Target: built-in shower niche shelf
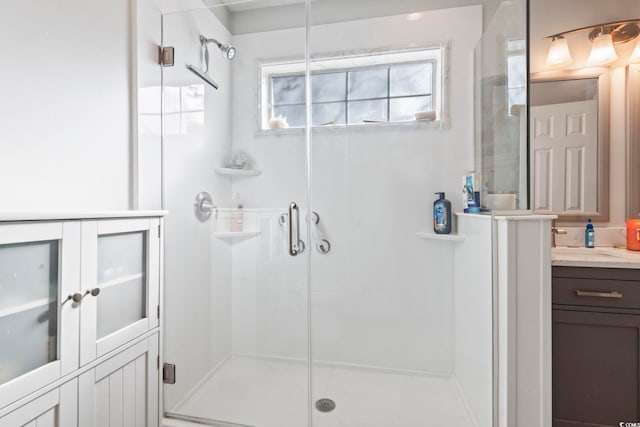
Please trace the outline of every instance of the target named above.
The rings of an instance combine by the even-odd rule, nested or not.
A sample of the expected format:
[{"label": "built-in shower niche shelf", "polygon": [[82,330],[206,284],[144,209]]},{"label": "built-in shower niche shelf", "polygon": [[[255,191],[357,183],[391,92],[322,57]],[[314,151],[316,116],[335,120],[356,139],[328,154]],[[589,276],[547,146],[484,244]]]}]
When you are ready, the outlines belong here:
[{"label": "built-in shower niche shelf", "polygon": [[225,232],[214,232],[214,236],[220,239],[246,238],[258,237],[261,233],[260,231],[251,231],[233,232],[227,231]]},{"label": "built-in shower niche shelf", "polygon": [[235,177],[233,176],[242,177],[251,177],[258,176],[262,174],[262,170],[246,169],[222,168],[217,168],[213,170],[219,175]]},{"label": "built-in shower niche shelf", "polygon": [[417,232],[416,236],[423,239],[432,240],[436,240],[454,242],[461,242],[465,241],[465,237],[460,235],[452,234],[439,234],[424,232]]}]

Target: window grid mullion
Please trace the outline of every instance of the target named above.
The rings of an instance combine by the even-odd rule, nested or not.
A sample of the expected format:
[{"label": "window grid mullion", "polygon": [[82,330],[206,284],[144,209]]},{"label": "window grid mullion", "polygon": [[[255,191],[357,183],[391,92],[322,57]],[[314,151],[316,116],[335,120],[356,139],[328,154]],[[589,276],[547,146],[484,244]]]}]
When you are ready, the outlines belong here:
[{"label": "window grid mullion", "polygon": [[349,71],[345,71],[344,75],[345,81],[345,93],[344,97],[345,119],[345,125],[349,125],[349,96],[348,98],[349,90]]},{"label": "window grid mullion", "polygon": [[387,122],[390,122],[390,95],[391,97],[390,90],[390,73],[391,67],[390,65],[387,69],[387,97],[386,101],[387,105]]}]

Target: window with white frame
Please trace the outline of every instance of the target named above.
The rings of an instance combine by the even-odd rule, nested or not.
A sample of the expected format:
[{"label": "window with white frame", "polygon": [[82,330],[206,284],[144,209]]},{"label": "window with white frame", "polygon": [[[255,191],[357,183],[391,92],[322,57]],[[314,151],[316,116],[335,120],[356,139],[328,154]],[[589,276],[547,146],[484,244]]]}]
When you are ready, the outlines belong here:
[{"label": "window with white frame", "polygon": [[[434,120],[440,118],[442,91],[442,47],[411,51],[378,53],[361,56],[320,59],[312,61],[311,84],[312,126],[335,126],[406,122],[422,119]],[[306,126],[305,62],[262,65],[262,129],[289,127],[298,128]]]}]

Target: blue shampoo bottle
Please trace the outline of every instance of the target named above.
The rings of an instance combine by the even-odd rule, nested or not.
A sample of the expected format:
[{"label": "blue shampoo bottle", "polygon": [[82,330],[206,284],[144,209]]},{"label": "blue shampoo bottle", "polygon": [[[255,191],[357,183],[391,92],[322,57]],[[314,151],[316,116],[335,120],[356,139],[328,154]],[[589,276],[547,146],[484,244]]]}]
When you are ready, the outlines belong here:
[{"label": "blue shampoo bottle", "polygon": [[585,233],[585,247],[588,248],[594,248],[595,246],[595,233],[591,218],[590,220],[589,218],[586,226]]},{"label": "blue shampoo bottle", "polygon": [[451,202],[445,199],[445,192],[438,192],[434,194],[439,195],[439,199],[434,202],[434,209],[433,213],[434,217],[434,232],[437,234],[449,234],[451,231]]}]

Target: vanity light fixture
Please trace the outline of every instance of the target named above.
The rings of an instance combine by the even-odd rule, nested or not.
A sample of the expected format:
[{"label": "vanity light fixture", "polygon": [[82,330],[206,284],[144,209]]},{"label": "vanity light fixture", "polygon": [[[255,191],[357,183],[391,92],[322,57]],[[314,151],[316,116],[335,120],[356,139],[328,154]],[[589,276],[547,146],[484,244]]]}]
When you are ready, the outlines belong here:
[{"label": "vanity light fixture", "polygon": [[611,34],[609,33],[600,32],[593,41],[593,45],[587,61],[587,65],[592,66],[606,65],[617,60],[618,56],[613,45],[613,39]]},{"label": "vanity light fixture", "polygon": [[552,38],[552,43],[548,53],[547,59],[546,61],[548,66],[553,67],[564,67],[570,65],[573,61],[569,49],[567,41],[564,37],[560,36]]},{"label": "vanity light fixture", "polygon": [[[564,36],[570,34],[589,31],[588,36],[589,40],[593,42],[591,52],[587,61],[588,66],[606,65],[619,59],[614,46],[632,41],[640,36],[640,19],[613,22],[584,27],[555,34],[547,37],[551,39],[552,43],[547,58],[547,64],[551,67],[567,67],[572,61],[567,42]],[[640,60],[640,48],[638,46],[632,56],[632,60]]]}]

